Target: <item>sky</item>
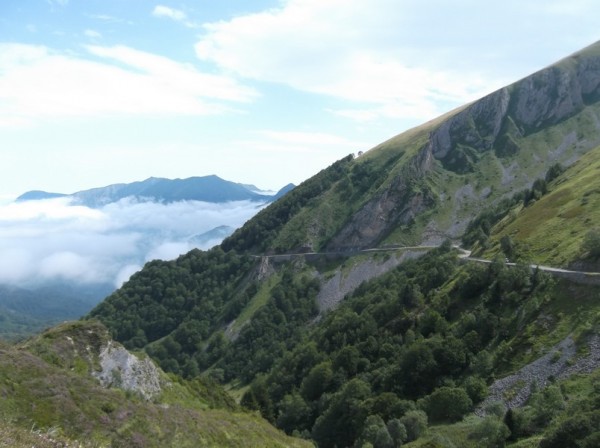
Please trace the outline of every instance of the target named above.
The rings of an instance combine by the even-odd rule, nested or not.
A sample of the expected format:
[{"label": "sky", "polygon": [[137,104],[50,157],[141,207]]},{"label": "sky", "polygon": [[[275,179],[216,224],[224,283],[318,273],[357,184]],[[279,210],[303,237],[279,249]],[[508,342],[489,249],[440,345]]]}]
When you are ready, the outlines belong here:
[{"label": "sky", "polygon": [[473,0],[157,0],[1,0],[0,5],[0,200],[6,201],[32,189],[65,193],[154,177],[182,178],[215,174],[226,179],[275,191],[290,182],[297,184],[347,154],[364,151],[397,134],[529,74],[600,39],[597,23],[600,5],[596,0],[507,0],[500,2]]}]

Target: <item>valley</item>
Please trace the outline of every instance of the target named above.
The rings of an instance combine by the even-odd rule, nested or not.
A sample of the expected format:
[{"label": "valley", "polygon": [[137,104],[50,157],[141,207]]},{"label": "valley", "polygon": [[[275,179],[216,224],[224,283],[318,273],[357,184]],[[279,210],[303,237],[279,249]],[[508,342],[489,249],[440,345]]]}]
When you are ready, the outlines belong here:
[{"label": "valley", "polygon": [[263,191],[254,186],[225,181],[216,175],[183,179],[150,178],[144,181],[111,185],[67,194],[32,191],[22,194],[13,202],[0,207],[0,265],[5,266],[0,271],[0,338],[7,340],[19,340],[65,320],[81,318],[147,262],[156,259],[172,259],[194,248],[207,249],[218,244],[258,211],[293,187],[288,185],[276,193]]}]

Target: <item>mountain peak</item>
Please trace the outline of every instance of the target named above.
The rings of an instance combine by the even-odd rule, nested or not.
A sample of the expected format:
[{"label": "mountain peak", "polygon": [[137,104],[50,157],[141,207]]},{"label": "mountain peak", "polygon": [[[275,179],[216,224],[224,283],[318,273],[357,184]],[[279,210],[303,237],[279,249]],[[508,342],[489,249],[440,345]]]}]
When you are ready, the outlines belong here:
[{"label": "mountain peak", "polygon": [[31,190],[23,194],[16,198],[15,202],[22,202],[34,200],[39,200],[56,198],[63,197],[67,196],[67,195],[60,193],[47,192],[39,190]]}]

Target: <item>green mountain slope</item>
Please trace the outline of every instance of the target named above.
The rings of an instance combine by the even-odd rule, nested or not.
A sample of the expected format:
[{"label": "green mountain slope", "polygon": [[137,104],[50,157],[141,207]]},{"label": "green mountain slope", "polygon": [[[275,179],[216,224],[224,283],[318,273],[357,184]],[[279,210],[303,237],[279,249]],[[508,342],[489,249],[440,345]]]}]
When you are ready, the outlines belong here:
[{"label": "green mountain slope", "polygon": [[[185,375],[196,375],[188,366],[193,365],[219,381],[249,385],[242,397],[242,405],[260,411],[263,416],[287,432],[311,437],[321,446],[349,446],[368,437],[369,426],[410,425],[413,419],[429,421],[430,431],[436,432],[436,425],[458,421],[486,396],[494,378],[501,378],[538,359],[567,337],[574,339],[579,349],[568,356],[568,366],[587,363],[588,344],[600,328],[598,309],[599,287],[569,283],[525,266],[507,267],[498,262],[487,265],[471,262],[459,263],[457,252],[446,245],[362,285],[338,307],[314,322],[317,284],[308,274],[318,267],[325,276],[339,263],[350,264],[350,259],[310,265],[301,259],[279,265],[268,281],[263,282],[245,309],[254,307],[252,301],[260,299],[264,304],[256,308],[251,319],[240,325],[235,335],[225,331],[225,320],[204,339],[188,333],[196,324],[193,319],[185,319],[176,331],[147,345],[146,350],[164,366]],[[531,423],[515,432],[517,438],[541,435],[548,431],[550,421],[557,423],[568,414],[556,413],[542,423]],[[447,403],[457,400],[462,404],[446,413]],[[479,422],[476,418],[467,425],[467,431],[474,431]],[[524,417],[536,420],[539,409],[535,408]],[[549,384],[548,376],[540,378],[539,388]],[[476,437],[470,446],[480,446]]]},{"label": "green mountain slope", "polygon": [[[303,442],[286,437],[257,416],[242,412],[229,397],[214,384],[199,379],[187,382],[154,370],[125,352],[111,341],[105,328],[97,322],[70,323],[55,328],[17,347],[4,345],[0,349],[0,392],[3,396],[0,407],[0,445],[13,447],[28,446],[73,446],[98,447],[102,446],[145,447],[250,446],[263,447],[310,446]],[[102,387],[96,378],[106,366],[105,356],[110,356],[111,350],[114,355],[111,387]],[[159,384],[158,389],[148,387],[152,380]],[[126,367],[135,365],[131,372]]]},{"label": "green mountain slope", "polygon": [[[226,385],[245,407],[254,410],[286,432],[314,440],[320,446],[398,446],[409,441],[416,446],[557,446],[566,438],[588,447],[598,441],[600,285],[575,283],[529,266],[530,260],[567,264],[586,256],[579,249],[596,216],[595,180],[600,132],[600,43],[584,50],[491,95],[387,141],[358,158],[349,156],[318,173],[256,216],[210,252],[193,251],[172,262],[152,262],[92,311],[126,347],[142,349],[167,371],[189,378],[207,376]],[[487,263],[466,259],[446,238],[461,239],[477,253],[495,260]],[[397,247],[425,243],[441,246],[432,250]],[[575,416],[584,423],[572,434]],[[519,378],[512,386],[496,380]],[[507,267],[505,257],[520,263]]]},{"label": "green mountain slope", "polygon": [[[502,252],[500,240],[510,238],[514,247],[515,255],[525,260],[558,267],[575,267],[586,268],[585,262],[593,261],[584,244],[585,237],[598,226],[600,221],[600,146],[583,156],[559,177],[547,185],[547,192],[537,200],[524,207],[520,204],[506,211],[505,215],[496,226],[491,229],[491,237],[486,246],[488,250],[482,251],[488,258]],[[596,269],[588,264],[587,268]]]},{"label": "green mountain slope", "polygon": [[551,165],[557,162],[568,165],[600,142],[600,44],[595,44],[556,64],[438,119],[393,138],[355,159],[350,156],[326,169],[307,181],[273,207],[264,210],[223,244],[225,250],[260,252],[267,250],[283,252],[307,248],[314,250],[344,250],[360,247],[371,247],[384,243],[416,244],[424,242],[440,242],[447,237],[457,238],[461,235],[474,212],[491,202],[531,185],[532,179],[541,177]]}]

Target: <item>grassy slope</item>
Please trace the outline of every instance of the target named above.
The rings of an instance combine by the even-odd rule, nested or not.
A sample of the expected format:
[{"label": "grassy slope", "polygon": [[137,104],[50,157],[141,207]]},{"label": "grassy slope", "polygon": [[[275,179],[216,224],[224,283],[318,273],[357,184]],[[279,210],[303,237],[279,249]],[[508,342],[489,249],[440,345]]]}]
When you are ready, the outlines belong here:
[{"label": "grassy slope", "polygon": [[567,266],[582,256],[581,245],[584,235],[600,222],[600,146],[586,154],[550,185],[550,191],[537,202],[521,210],[515,217],[505,219],[495,227],[491,240],[492,248],[485,254],[488,258],[500,253],[499,240],[508,234],[517,244],[523,258],[538,263],[554,266]]},{"label": "grassy slope", "polygon": [[[161,396],[149,403],[133,394],[114,389],[105,389],[89,376],[87,361],[64,354],[66,336],[74,338],[84,333],[97,331],[96,325],[87,322],[67,324],[48,332],[20,347],[4,345],[0,349],[0,394],[3,398],[0,404],[0,433],[4,440],[12,440],[11,446],[31,446],[30,441],[48,437],[85,441],[84,446],[194,447],[199,446],[251,446],[262,447],[309,446],[305,442],[287,437],[256,415],[242,412],[226,400],[220,409],[213,406],[220,398],[199,381],[185,382],[172,377],[164,379],[170,382]],[[37,446],[53,446],[42,441]],[[32,428],[39,429],[39,433],[31,432]]]}]

